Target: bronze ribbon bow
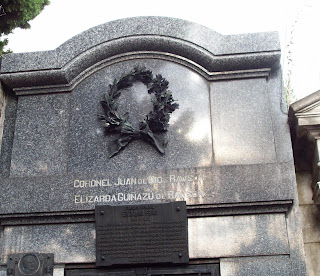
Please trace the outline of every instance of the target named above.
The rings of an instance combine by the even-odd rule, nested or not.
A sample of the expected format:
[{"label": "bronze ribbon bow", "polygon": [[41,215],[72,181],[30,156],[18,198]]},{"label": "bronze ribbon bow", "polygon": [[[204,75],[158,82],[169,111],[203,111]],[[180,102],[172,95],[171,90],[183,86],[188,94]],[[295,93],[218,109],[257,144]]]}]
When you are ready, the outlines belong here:
[{"label": "bronze ribbon bow", "polygon": [[132,141],[138,139],[142,139],[149,143],[157,149],[161,154],[165,154],[165,148],[168,142],[166,138],[163,137],[152,132],[148,125],[145,121],[141,121],[139,125],[139,130],[134,129],[131,125],[121,125],[121,137],[116,140],[112,142],[109,148],[109,157],[112,157],[118,153],[124,148]]}]

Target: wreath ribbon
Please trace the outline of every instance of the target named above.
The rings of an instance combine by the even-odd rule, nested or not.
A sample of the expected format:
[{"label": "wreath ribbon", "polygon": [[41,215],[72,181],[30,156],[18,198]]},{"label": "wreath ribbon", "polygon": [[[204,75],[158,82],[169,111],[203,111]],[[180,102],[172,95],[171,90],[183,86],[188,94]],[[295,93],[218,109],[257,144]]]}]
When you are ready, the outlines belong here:
[{"label": "wreath ribbon", "polygon": [[112,142],[109,147],[109,155],[110,159],[112,157],[121,151],[121,149],[125,148],[131,141],[139,139],[142,139],[148,142],[158,150],[161,154],[165,154],[165,148],[167,144],[167,139],[159,135],[152,132],[147,123],[143,122],[140,122],[139,129],[140,130],[128,130],[128,133],[123,134],[117,139]]}]

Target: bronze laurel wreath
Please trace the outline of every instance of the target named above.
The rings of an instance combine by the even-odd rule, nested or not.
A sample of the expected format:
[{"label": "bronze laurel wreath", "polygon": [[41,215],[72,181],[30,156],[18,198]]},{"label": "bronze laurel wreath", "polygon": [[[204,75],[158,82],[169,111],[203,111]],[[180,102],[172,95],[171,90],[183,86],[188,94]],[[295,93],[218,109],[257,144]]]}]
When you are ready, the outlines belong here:
[{"label": "bronze laurel wreath", "polygon": [[[169,82],[159,74],[154,79],[152,72],[143,68],[136,68],[128,74],[120,78],[120,80],[114,80],[113,84],[109,84],[109,89],[104,95],[104,99],[101,103],[104,113],[99,118],[104,124],[106,134],[111,133],[119,133],[120,137],[111,144],[109,150],[109,154],[110,158],[117,154],[122,149],[128,145],[133,140],[141,138],[152,145],[162,154],[164,154],[167,143],[167,139],[158,134],[168,130],[169,125],[170,115],[179,106],[172,97],[172,92],[168,88]],[[139,122],[139,128],[135,129],[129,121],[129,116],[128,112],[121,114],[117,111],[118,107],[118,101],[121,94],[121,90],[132,86],[138,80],[147,86],[148,93],[153,95],[152,100],[153,106],[153,110],[148,113],[143,120]]]}]

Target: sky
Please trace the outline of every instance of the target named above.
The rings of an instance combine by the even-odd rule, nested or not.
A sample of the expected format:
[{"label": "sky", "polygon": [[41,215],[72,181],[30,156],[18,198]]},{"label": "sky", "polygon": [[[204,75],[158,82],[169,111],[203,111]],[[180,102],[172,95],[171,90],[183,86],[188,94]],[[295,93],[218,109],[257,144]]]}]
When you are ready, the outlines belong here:
[{"label": "sky", "polygon": [[[51,4],[44,9],[34,20],[30,21],[31,29],[27,30],[15,29],[13,33],[9,35],[9,48],[15,52],[28,52],[48,50],[54,49],[75,35],[97,25],[118,19],[139,16],[164,16],[185,19],[208,27],[222,34],[233,34],[278,31],[280,36],[283,57],[284,81],[285,85],[288,74],[291,70],[291,84],[296,100],[320,89],[320,55],[319,50],[320,38],[319,34],[320,20],[320,0],[270,0],[266,1],[250,0],[203,0],[191,1],[169,0],[154,1],[146,0],[124,0],[120,1],[92,0],[88,1],[80,0],[51,0]],[[290,49],[292,62],[288,63],[287,54]],[[1,16],[0,20],[5,20],[5,16]]]}]

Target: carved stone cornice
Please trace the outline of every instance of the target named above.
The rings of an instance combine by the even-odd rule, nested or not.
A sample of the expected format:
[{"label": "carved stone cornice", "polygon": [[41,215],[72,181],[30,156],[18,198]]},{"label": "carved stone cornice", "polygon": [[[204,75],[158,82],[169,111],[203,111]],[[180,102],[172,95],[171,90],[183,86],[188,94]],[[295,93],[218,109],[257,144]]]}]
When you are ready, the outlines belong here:
[{"label": "carved stone cornice", "polygon": [[257,77],[268,77],[271,70],[279,66],[281,54],[278,33],[274,32],[236,35],[222,35],[202,26],[184,20],[161,17],[137,17],[118,20],[100,25],[86,31],[72,38],[54,50],[38,52],[8,54],[3,57],[1,68],[0,79],[5,85],[17,95],[26,95],[70,92],[83,80],[97,71],[111,64],[133,59],[163,59],[184,65],[199,73],[210,81],[218,81],[228,79],[237,79]]}]

